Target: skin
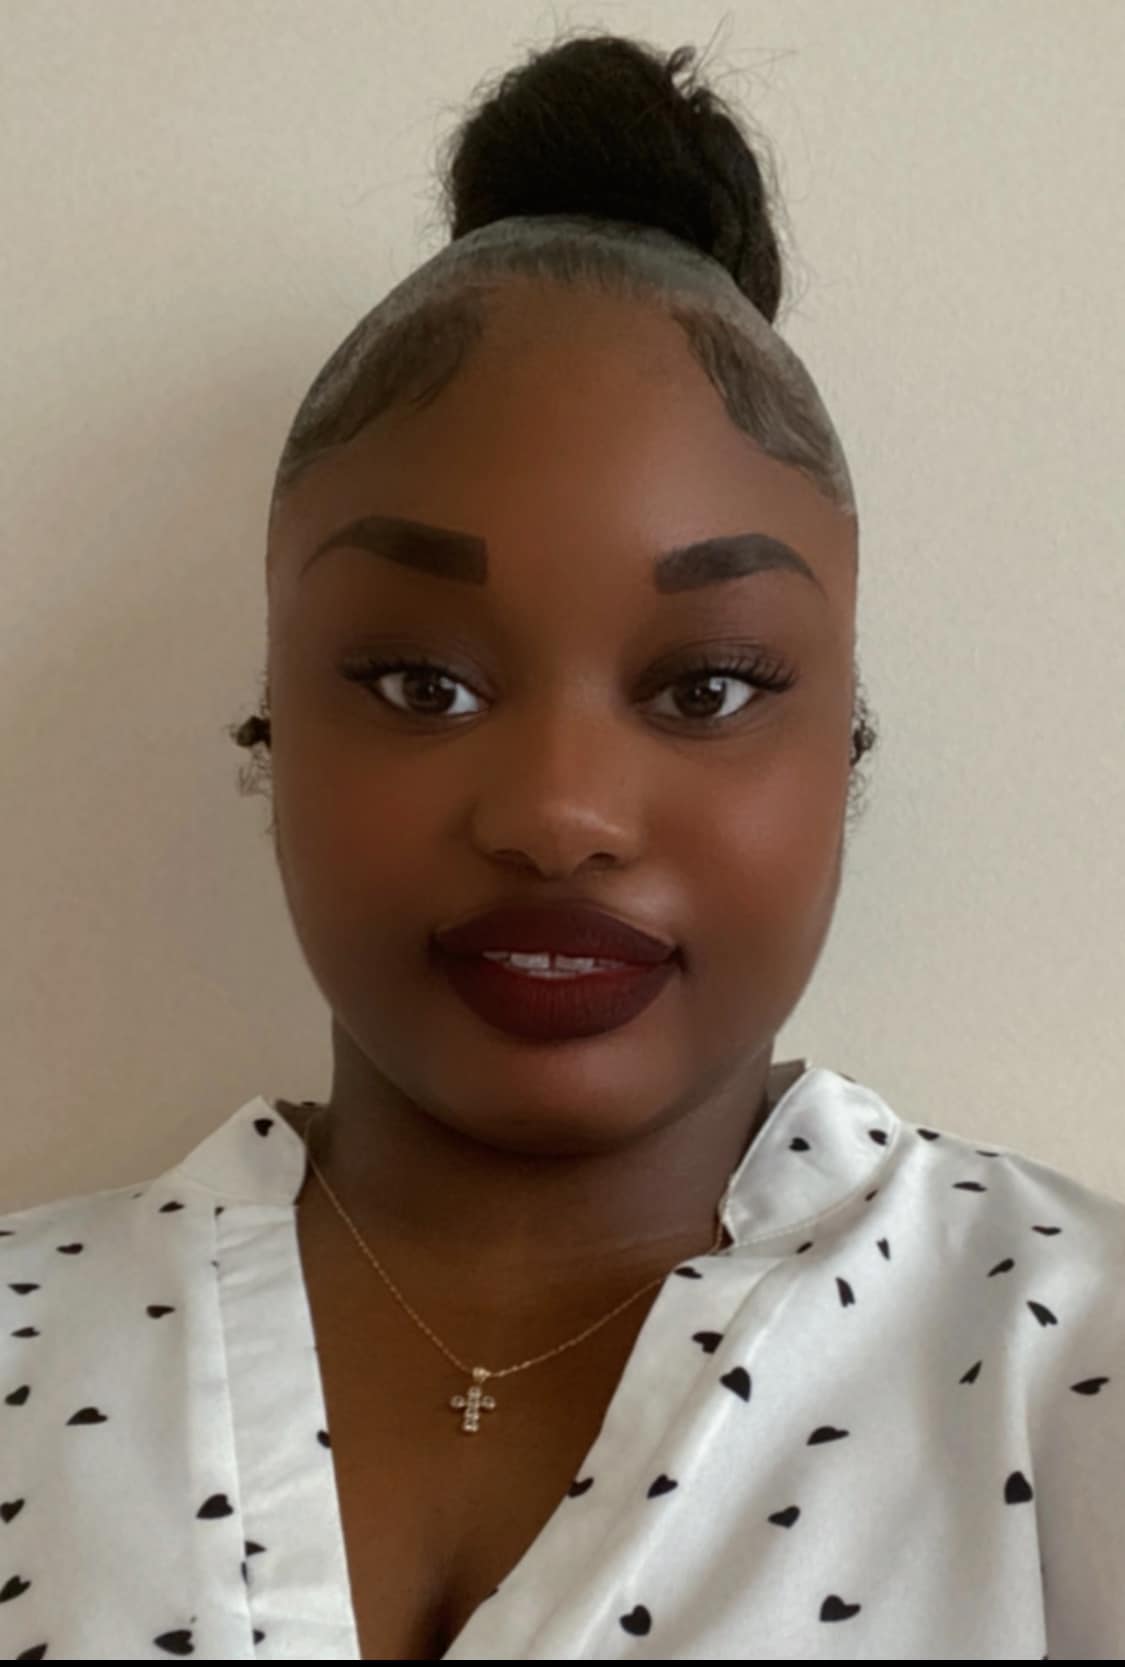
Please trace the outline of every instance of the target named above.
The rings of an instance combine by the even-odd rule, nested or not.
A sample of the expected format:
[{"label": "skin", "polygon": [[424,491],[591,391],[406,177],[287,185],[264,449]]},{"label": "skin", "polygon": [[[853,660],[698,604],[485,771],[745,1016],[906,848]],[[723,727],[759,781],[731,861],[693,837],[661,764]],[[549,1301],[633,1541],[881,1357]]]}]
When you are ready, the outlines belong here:
[{"label": "skin", "polygon": [[[633,303],[514,280],[492,312],[485,341],[428,409],[390,412],[297,481],[270,532],[269,673],[277,862],[306,963],[332,1011],[333,1084],[312,1150],[331,1187],[405,1296],[440,1337],[497,1367],[552,1347],[714,1239],[716,1200],[764,1118],[774,1039],[808,986],[829,931],[840,885],[849,775],[857,556],[856,526],[797,471],[765,457],[734,424],[674,322]],[[481,1022],[427,963],[429,933],[501,900],[579,893],[679,944],[685,963],[650,1008],[619,1031],[562,1045],[516,1041]],[[488,587],[450,582],[351,550],[333,552],[298,577],[311,549],[350,519],[377,512],[424,520],[488,539]],[[755,529],[785,540],[803,554],[824,588],[779,571],[664,596],[648,578],[655,555],[674,543]],[[310,1172],[299,1200],[299,1220],[326,1273],[371,1295],[372,1272]],[[798,676],[790,691],[772,695],[736,678],[709,688],[677,680],[678,665],[728,652],[748,637],[764,641]],[[454,678],[434,688],[392,673],[378,685],[398,711],[340,673],[345,658],[421,648]],[[677,662],[650,693],[646,672],[677,650]]]}]

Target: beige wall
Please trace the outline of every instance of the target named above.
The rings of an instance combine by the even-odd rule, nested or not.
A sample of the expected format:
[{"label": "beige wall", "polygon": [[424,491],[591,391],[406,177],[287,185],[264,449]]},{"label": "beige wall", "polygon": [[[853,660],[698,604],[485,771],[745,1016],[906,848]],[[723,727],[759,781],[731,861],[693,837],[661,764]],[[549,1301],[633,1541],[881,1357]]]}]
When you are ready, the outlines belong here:
[{"label": "beige wall", "polygon": [[1125,1199],[1125,883],[1125,555],[1125,232],[1123,228],[1125,7],[1120,0],[873,0],[549,7],[309,0],[0,0],[0,299],[3,351],[0,609],[0,1023],[3,1027],[0,1209],[138,1179],[171,1162],[251,1096],[317,1097],[329,1087],[329,1018],[293,937],[267,836],[267,804],[237,794],[240,753],[223,728],[252,711],[265,652],[264,531],[271,472],[296,403],[325,356],[384,291],[444,241],[433,176],[435,150],[475,85],[563,27],[597,25],[671,47],[714,40],[714,82],[751,112],[775,143],[799,259],[796,306],[778,321],[816,375],[848,448],[862,509],[860,664],[883,734],[828,949],[777,1049],[865,1080],[907,1118],[1006,1143]]}]

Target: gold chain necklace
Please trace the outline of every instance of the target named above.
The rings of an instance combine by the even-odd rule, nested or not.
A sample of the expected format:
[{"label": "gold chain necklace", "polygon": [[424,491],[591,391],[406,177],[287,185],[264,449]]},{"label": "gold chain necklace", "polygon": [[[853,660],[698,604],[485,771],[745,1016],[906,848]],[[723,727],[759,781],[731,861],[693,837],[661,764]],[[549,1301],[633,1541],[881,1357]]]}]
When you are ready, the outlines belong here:
[{"label": "gold chain necklace", "polygon": [[[495,1411],[496,1402],[493,1396],[483,1393],[486,1381],[505,1377],[548,1359],[581,1342],[651,1289],[665,1282],[666,1274],[658,1276],[581,1333],[558,1347],[523,1362],[493,1372],[480,1365],[470,1367],[456,1357],[406,1302],[365,1242],[320,1170],[309,1147],[309,1131],[319,1118],[315,1117],[306,1124],[303,1139],[308,1160],[326,1193],[362,1250],[403,1308],[450,1362],[470,1378],[466,1393],[451,1397],[450,1407],[464,1414],[459,1427],[465,1434],[479,1431],[481,1411]],[[715,1239],[706,1255],[717,1254],[726,1230],[720,1218]]]}]

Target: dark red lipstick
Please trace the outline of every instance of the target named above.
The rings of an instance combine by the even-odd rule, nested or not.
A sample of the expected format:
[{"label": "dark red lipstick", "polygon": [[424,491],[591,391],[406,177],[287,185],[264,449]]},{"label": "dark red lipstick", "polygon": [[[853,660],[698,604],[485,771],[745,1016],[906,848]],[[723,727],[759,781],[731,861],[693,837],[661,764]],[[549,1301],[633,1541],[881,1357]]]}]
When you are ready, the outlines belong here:
[{"label": "dark red lipstick", "polygon": [[[679,968],[676,945],[587,902],[562,901],[529,905],[504,905],[434,934],[435,958],[459,996],[471,1010],[494,1028],[526,1040],[561,1041],[603,1034],[623,1026],[649,1007]],[[508,961],[486,958],[489,954],[549,957],[548,965],[525,969]],[[559,968],[554,958],[561,956],[571,960],[615,963],[602,967]]]}]

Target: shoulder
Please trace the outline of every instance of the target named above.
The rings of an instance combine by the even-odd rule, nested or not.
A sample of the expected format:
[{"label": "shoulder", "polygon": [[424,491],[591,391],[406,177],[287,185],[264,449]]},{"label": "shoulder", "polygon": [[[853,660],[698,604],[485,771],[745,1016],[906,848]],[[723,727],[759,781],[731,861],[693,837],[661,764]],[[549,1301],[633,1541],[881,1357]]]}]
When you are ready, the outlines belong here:
[{"label": "shoulder", "polygon": [[975,1195],[989,1201],[983,1215],[994,1220],[1001,1212],[1011,1214],[1048,1237],[1069,1232],[1075,1247],[1086,1247],[1093,1255],[1125,1255],[1125,1201],[1020,1150],[985,1138],[975,1138],[921,1124],[905,1123],[909,1135],[908,1150],[944,1190]]},{"label": "shoulder", "polygon": [[150,1183],[144,1181],[129,1185],[69,1195],[18,1208],[0,1211],[0,1254],[24,1249],[33,1244],[49,1241],[59,1227],[73,1221],[95,1217],[122,1207],[124,1201],[145,1191]]},{"label": "shoulder", "polygon": [[57,1300],[67,1289],[89,1293],[87,1282],[55,1277],[68,1265],[72,1268],[93,1252],[99,1262],[114,1245],[124,1254],[136,1198],[147,1190],[147,1183],[71,1195],[0,1214],[0,1344],[9,1337],[26,1300],[34,1296],[41,1314],[43,1300]]},{"label": "shoulder", "polygon": [[923,1236],[966,1302],[969,1289],[976,1293],[971,1304],[987,1303],[992,1313],[1000,1288],[1006,1289],[1011,1309],[1032,1314],[1043,1331],[1057,1327],[1071,1339],[1099,1333],[1125,1369],[1125,1202],[1019,1149],[915,1123],[902,1128],[896,1179],[903,1229]]}]

